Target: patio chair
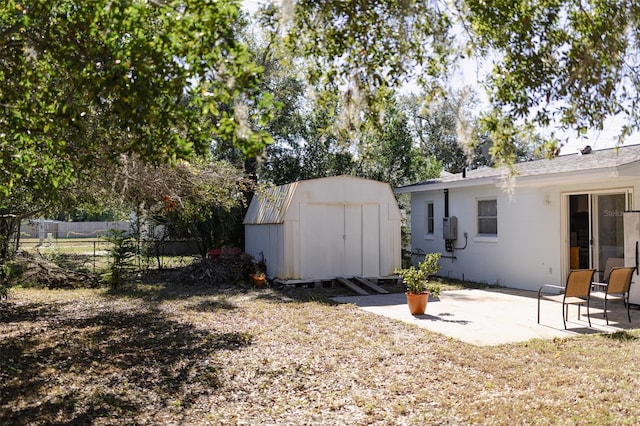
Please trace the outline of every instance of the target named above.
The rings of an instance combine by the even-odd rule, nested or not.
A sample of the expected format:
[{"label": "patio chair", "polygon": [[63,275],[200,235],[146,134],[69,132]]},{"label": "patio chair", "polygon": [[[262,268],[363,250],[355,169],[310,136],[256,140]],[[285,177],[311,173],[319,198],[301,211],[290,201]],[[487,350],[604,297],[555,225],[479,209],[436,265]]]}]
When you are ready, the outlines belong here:
[{"label": "patio chair", "polygon": [[602,290],[592,292],[591,296],[599,299],[604,300],[604,314],[607,325],[609,325],[607,303],[609,301],[622,301],[627,309],[627,314],[629,322],[631,322],[629,304],[628,298],[632,277],[635,267],[613,267],[610,272],[608,282],[605,283],[593,282],[592,285],[597,288],[601,288]]},{"label": "patio chair", "polygon": [[[538,296],[538,323],[540,323],[540,301],[544,299],[562,304],[563,322],[565,330],[567,328],[566,323],[568,316],[568,305],[578,305],[578,319],[580,316],[580,305],[587,305],[587,316],[590,328],[591,326],[589,311],[590,293],[593,277],[595,273],[596,269],[580,269],[578,270],[572,270],[569,274],[565,287],[554,285],[544,285],[539,289]],[[548,293],[552,289],[556,289],[559,293]]]},{"label": "patio chair", "polygon": [[624,267],[624,258],[608,257],[605,262],[604,270],[602,271],[601,282],[606,283],[609,281],[609,277],[611,270],[615,267]]}]

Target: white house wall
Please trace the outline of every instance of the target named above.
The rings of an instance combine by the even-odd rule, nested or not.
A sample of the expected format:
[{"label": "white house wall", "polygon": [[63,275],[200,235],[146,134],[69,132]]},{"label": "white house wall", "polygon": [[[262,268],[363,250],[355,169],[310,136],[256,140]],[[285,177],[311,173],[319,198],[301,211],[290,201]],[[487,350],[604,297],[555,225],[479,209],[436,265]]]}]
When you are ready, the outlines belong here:
[{"label": "white house wall", "polygon": [[[518,174],[511,180],[513,185],[503,190],[504,182],[499,179],[505,170],[482,168],[463,174],[444,174],[439,178],[396,189],[399,194],[410,193],[412,198],[412,243],[416,264],[426,252],[438,251],[447,256],[442,261],[441,275],[499,285],[536,290],[543,283],[563,284],[573,261],[579,260],[582,268],[585,264],[585,250],[580,250],[578,260],[570,247],[585,247],[583,234],[581,245],[571,241],[570,225],[571,195],[588,195],[575,200],[587,200],[591,228],[580,225],[585,230],[591,229],[588,261],[602,272],[606,259],[620,255],[622,234],[619,221],[613,224],[607,208],[640,210],[637,198],[640,190],[640,144],[621,148],[596,151],[588,155],[570,155],[521,163],[517,164]],[[497,236],[491,238],[477,235],[477,200],[484,197],[493,197],[497,202]],[[442,221],[444,214],[444,193],[448,190],[448,216],[458,217],[458,236],[453,253],[446,252]],[[434,207],[434,234],[429,236],[425,235],[425,201],[432,202]],[[625,204],[620,203],[620,198],[607,197],[612,194],[624,194]],[[465,233],[469,236],[465,244]]]},{"label": "white house wall", "polygon": [[[442,252],[440,276],[528,290],[538,290],[542,284],[562,284],[569,269],[566,253],[568,246],[564,223],[566,212],[561,209],[563,198],[573,193],[587,193],[620,189],[630,189],[638,195],[638,179],[616,179],[602,182],[590,182],[540,187],[519,187],[512,191],[502,189],[494,185],[449,189],[449,216],[456,216],[458,220],[458,238],[454,245],[457,249],[452,253],[446,252],[443,234],[444,190],[416,192],[412,194],[411,211],[412,245],[414,263],[422,259],[423,253]],[[494,239],[477,236],[476,207],[478,198],[493,198],[497,199],[498,223],[498,236]],[[425,204],[428,200],[434,203],[434,235],[425,237]],[[465,244],[464,232],[468,234],[466,249],[461,249]],[[635,196],[633,209],[640,209]]]},{"label": "white house wall", "polygon": [[[482,189],[470,188],[449,190],[449,216],[456,216],[458,220],[458,238],[455,242],[453,253],[446,252],[443,234],[444,192],[414,194],[412,202],[412,216],[413,252],[442,252],[440,275],[457,279],[522,288],[538,288],[541,280],[548,281],[558,274],[560,265],[559,246],[555,241],[559,232],[559,222],[553,220],[559,210],[559,203],[546,204],[546,192],[534,189],[518,192],[518,196],[513,198],[494,186],[488,186]],[[498,238],[491,238],[477,236],[476,203],[479,198],[493,198],[497,199],[498,219]],[[434,239],[424,238],[425,220],[425,201],[434,201]],[[420,260],[423,255],[416,255],[414,261]],[[465,248],[464,232],[468,235]],[[416,238],[416,230],[423,238]],[[541,206],[534,210],[533,205]]]}]

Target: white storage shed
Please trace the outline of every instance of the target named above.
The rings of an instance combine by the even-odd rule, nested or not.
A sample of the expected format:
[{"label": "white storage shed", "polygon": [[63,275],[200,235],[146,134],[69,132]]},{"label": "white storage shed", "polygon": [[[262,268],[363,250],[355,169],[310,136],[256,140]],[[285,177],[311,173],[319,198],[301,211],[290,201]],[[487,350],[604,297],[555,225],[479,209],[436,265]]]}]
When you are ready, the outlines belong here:
[{"label": "white storage shed", "polygon": [[253,197],[244,220],[245,230],[245,251],[258,260],[265,259],[268,277],[289,280],[297,279],[308,280],[332,279],[338,277],[381,277],[393,275],[395,269],[401,267],[401,215],[391,187],[386,183],[345,175],[296,182],[271,188]]}]

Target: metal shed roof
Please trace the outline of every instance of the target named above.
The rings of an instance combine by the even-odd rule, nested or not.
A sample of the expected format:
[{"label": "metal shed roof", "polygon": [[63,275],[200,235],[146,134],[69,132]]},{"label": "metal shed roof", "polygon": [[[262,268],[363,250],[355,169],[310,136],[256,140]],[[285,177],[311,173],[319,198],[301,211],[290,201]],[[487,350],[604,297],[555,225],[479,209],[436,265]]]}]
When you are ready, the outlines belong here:
[{"label": "metal shed roof", "polygon": [[390,203],[396,208],[388,213],[399,220],[400,215],[392,189],[387,183],[372,180],[349,175],[340,175],[299,181],[279,186],[269,187],[256,193],[251,201],[243,222],[246,225],[281,224],[290,218],[292,203],[330,203],[343,202],[356,204],[363,203],[381,202]]},{"label": "metal shed roof", "polygon": [[290,204],[299,182],[292,183],[279,186],[271,187],[254,195],[258,200],[258,202],[251,201],[248,210],[243,222],[245,224],[279,224],[284,222],[284,216]]}]

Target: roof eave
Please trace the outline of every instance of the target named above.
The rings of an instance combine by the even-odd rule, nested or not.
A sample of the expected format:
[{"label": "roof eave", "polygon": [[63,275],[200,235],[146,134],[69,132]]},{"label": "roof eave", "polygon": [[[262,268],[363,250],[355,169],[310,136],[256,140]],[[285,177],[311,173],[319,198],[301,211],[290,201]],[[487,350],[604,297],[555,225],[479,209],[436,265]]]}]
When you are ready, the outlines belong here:
[{"label": "roof eave", "polygon": [[418,192],[433,190],[437,190],[454,188],[469,187],[492,185],[501,178],[493,177],[486,177],[484,178],[462,178],[458,180],[444,181],[433,181],[405,187],[396,188],[394,192],[398,194]]},{"label": "roof eave", "polygon": [[493,185],[500,188],[513,187],[525,187],[548,186],[558,184],[569,184],[594,182],[628,176],[629,177],[640,176],[640,168],[628,164],[624,165],[604,168],[595,170],[591,169],[576,171],[529,176],[520,176],[516,175],[513,180],[508,179],[504,176],[496,176],[476,179],[470,178],[448,181],[438,181],[398,188],[394,192],[398,194],[457,188],[468,188],[480,186]]},{"label": "roof eave", "polygon": [[517,187],[538,187],[562,184],[566,185],[595,182],[600,182],[604,180],[617,178],[621,176],[618,166],[593,170],[591,169],[576,171],[539,175],[529,176],[515,176],[515,182],[511,182],[501,179],[496,182],[496,186],[503,188],[513,184]]}]

